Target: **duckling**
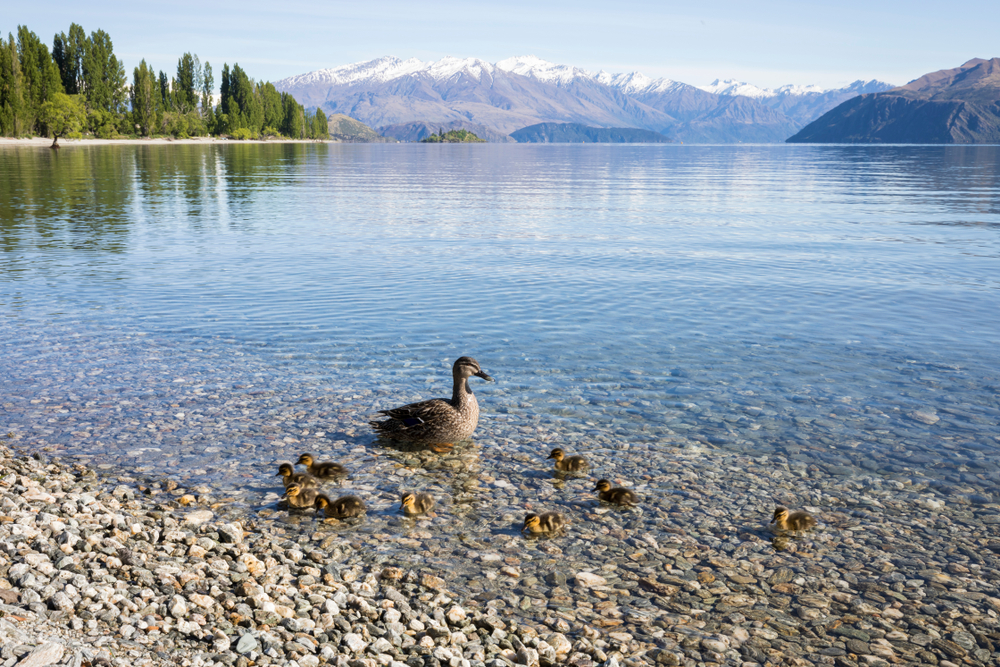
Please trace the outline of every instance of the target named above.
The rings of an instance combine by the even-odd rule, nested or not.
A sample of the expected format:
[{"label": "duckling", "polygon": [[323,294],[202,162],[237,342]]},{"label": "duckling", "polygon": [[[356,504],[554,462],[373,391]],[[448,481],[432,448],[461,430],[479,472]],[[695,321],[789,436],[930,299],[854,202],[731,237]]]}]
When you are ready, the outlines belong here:
[{"label": "duckling", "polygon": [[326,517],[340,519],[356,517],[366,512],[366,507],[363,501],[356,496],[351,495],[338,498],[337,500],[331,501],[329,497],[323,494],[318,494],[315,498],[315,507],[320,510],[324,511]]},{"label": "duckling", "polygon": [[297,484],[302,487],[314,487],[318,486],[318,480],[314,477],[306,473],[295,473],[292,465],[288,463],[284,463],[279,466],[279,471],[276,476],[283,476],[283,484],[286,489],[293,484]]},{"label": "duckling", "polygon": [[563,529],[567,523],[563,516],[557,512],[546,512],[539,515],[538,514],[530,513],[525,516],[523,531],[527,531],[533,534],[550,533],[557,532]]},{"label": "duckling", "polygon": [[405,492],[401,498],[401,505],[400,509],[407,515],[414,515],[423,514],[431,510],[435,503],[433,496],[427,493],[421,493]]},{"label": "duckling", "polygon": [[313,488],[303,487],[298,484],[292,484],[287,487],[285,496],[289,507],[298,509],[307,508],[314,506],[317,496],[317,491]]},{"label": "duckling", "polygon": [[619,505],[636,505],[638,502],[638,498],[635,493],[630,490],[620,487],[612,488],[610,483],[607,479],[602,479],[597,482],[594,490],[599,492],[599,498],[603,501]]},{"label": "duckling", "polygon": [[547,459],[555,459],[555,469],[559,471],[568,472],[580,472],[585,471],[590,467],[585,458],[581,456],[575,456],[565,457],[564,451],[560,448],[554,448],[551,452]]},{"label": "duckling", "polygon": [[309,474],[320,479],[325,479],[347,475],[349,471],[343,466],[334,462],[316,462],[310,453],[302,453],[298,459],[297,464],[307,466]]},{"label": "duckling", "polygon": [[794,531],[807,530],[815,526],[817,522],[815,518],[806,511],[800,510],[790,512],[788,508],[779,505],[775,510],[771,521],[777,530],[784,531]]}]

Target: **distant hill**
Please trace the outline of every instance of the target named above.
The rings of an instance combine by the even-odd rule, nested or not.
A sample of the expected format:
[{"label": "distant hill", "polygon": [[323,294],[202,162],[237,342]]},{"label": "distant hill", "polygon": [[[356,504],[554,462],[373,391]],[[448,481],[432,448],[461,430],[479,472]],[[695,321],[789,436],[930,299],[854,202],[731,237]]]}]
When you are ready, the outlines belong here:
[{"label": "distant hill", "polygon": [[541,123],[574,123],[592,127],[645,129],[686,142],[779,142],[842,101],[863,92],[876,92],[890,87],[880,82],[856,82],[845,88],[823,91],[814,86],[786,86],[773,91],[736,82],[719,82],[711,91],[663,78],[653,79],[635,71],[627,74],[593,73],[576,67],[551,63],[532,56],[522,56],[491,63],[476,59],[445,58],[434,62],[388,57],[308,73],[274,82],[278,89],[292,94],[307,106],[318,106],[331,113],[346,114],[402,141],[417,141],[444,127],[448,129],[467,128],[491,142],[502,141],[514,130]]},{"label": "distant hill", "polygon": [[786,141],[794,143],[1000,143],[1000,57],[989,60],[973,59],[956,68],[927,74],[905,85],[880,93],[863,95],[844,102],[805,127]]},{"label": "distant hill", "polygon": [[445,132],[462,129],[472,132],[478,137],[490,143],[513,143],[514,139],[505,134],[483,125],[455,120],[445,122],[439,122],[433,123],[422,121],[383,126],[378,129],[383,135],[404,142],[418,142],[436,133]]},{"label": "distant hill", "polygon": [[394,142],[395,140],[381,135],[373,129],[362,123],[348,116],[341,114],[331,114],[328,121],[330,135],[332,140],[348,143],[379,143]]},{"label": "distant hill", "polygon": [[671,143],[671,139],[657,132],[632,128],[599,128],[571,123],[539,123],[513,132],[510,136],[517,141],[523,143]]}]

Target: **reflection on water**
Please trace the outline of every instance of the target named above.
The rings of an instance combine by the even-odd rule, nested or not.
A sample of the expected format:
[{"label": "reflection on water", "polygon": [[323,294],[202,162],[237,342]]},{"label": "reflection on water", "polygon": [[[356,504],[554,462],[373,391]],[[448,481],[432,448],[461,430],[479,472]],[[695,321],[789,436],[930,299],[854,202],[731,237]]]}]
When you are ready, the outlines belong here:
[{"label": "reflection on water", "polygon": [[[670,443],[772,453],[838,473],[907,477],[974,501],[996,492],[1000,430],[1000,298],[1000,151],[994,147],[466,146],[432,152],[420,146],[259,145],[70,147],[62,152],[7,148],[0,152],[0,301],[3,313],[2,399],[13,428],[28,441],[102,460],[182,471],[215,484],[271,491],[273,480],[253,486],[275,460],[293,459],[306,448],[336,452],[357,470],[352,483],[392,496],[409,478],[384,479],[372,472],[384,459],[467,507],[507,472],[552,485],[550,471],[533,467],[553,445],[594,455],[612,467],[622,446],[646,448],[650,475],[667,465]],[[374,446],[365,422],[374,410],[448,393],[450,360],[468,353],[496,370],[500,384],[476,390],[485,415],[475,443],[452,453],[410,452]]]}]

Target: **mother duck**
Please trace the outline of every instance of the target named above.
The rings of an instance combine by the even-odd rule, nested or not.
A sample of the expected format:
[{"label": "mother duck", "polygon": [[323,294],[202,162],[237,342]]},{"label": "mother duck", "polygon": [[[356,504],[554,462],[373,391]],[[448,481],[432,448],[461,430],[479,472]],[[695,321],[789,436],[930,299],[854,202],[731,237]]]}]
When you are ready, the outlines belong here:
[{"label": "mother duck", "polygon": [[378,412],[388,416],[387,420],[369,422],[379,436],[390,440],[403,441],[420,445],[449,446],[470,436],[478,425],[479,409],[477,401],[467,380],[474,376],[493,382],[492,377],[483,371],[475,359],[463,356],[455,361],[453,367],[453,394],[451,399],[436,398]]}]

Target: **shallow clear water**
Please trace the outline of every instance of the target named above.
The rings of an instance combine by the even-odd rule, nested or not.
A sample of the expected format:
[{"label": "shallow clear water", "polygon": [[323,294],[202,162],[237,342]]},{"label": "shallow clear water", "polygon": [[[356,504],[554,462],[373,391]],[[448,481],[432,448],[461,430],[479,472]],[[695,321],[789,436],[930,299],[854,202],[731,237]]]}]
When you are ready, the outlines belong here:
[{"label": "shallow clear water", "polygon": [[[645,473],[652,483],[675,462],[668,450],[681,445],[803,459],[836,475],[874,474],[980,497],[996,492],[1000,466],[1000,147],[235,145],[231,146],[122,146],[0,150],[0,400],[5,410],[3,429],[50,451],[256,491],[245,501],[254,508],[274,501],[273,464],[307,448],[346,462],[358,471],[350,485],[388,501],[415,468],[422,483],[450,488],[458,504],[468,479],[544,471],[546,450],[556,444],[587,454],[623,480]],[[474,355],[498,383],[474,385],[484,413],[476,437],[477,463],[417,461],[393,452],[401,477],[384,478],[366,421],[375,409],[450,393],[449,365],[459,355]],[[625,446],[643,452],[642,469],[614,466]]]}]

